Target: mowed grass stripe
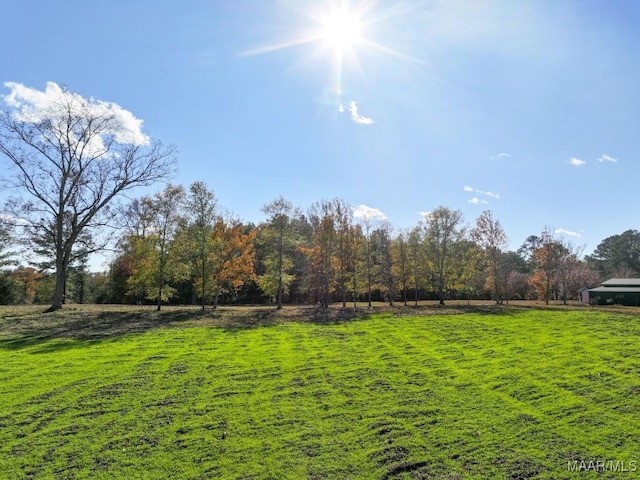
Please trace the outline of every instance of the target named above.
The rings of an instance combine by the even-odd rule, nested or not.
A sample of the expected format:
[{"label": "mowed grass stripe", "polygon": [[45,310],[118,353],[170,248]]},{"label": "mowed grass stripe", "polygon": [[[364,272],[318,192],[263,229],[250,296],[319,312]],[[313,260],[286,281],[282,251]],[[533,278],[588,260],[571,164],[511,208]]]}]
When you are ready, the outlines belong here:
[{"label": "mowed grass stripe", "polygon": [[97,341],[51,340],[4,338],[0,344],[0,456],[5,478],[510,478],[575,478],[576,473],[566,471],[569,460],[639,460],[640,362],[638,352],[640,322],[633,316],[577,311],[507,311],[500,315],[380,316],[334,324],[289,323],[248,329],[190,327],[165,329]]}]

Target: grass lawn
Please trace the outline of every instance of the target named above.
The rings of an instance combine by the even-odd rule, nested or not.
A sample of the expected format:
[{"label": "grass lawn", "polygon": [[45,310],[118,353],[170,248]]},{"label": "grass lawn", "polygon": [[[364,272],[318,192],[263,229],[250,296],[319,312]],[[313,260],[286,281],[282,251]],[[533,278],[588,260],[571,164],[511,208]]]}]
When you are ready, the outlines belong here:
[{"label": "grass lawn", "polygon": [[[254,309],[229,319],[218,313],[127,311],[90,312],[81,310],[42,315],[29,311],[0,314],[0,478],[183,479],[409,479],[504,479],[633,478],[640,473],[640,316],[584,309],[546,310],[505,307],[501,309],[445,309],[434,312],[404,308],[357,318],[275,318],[270,311]],[[568,471],[572,465],[591,467],[591,471]]]}]

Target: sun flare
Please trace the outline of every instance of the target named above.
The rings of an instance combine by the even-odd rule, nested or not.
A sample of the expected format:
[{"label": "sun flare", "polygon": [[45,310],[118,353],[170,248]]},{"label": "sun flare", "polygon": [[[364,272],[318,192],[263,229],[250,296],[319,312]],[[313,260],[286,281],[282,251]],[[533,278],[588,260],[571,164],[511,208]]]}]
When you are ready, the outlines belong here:
[{"label": "sun flare", "polygon": [[421,60],[401,52],[378,42],[371,38],[379,28],[380,21],[391,19],[405,11],[401,9],[393,9],[386,12],[382,11],[375,12],[374,7],[378,6],[378,0],[326,0],[317,3],[315,7],[303,12],[301,19],[307,18],[300,26],[278,42],[266,44],[240,53],[244,56],[260,55],[288,49],[313,47],[302,56],[299,65],[306,67],[317,64],[329,69],[330,84],[327,89],[334,99],[328,103],[336,106],[339,114],[348,114],[354,123],[361,125],[370,125],[374,123],[373,118],[361,114],[356,100],[343,98],[345,87],[344,83],[353,83],[365,78],[365,72],[358,59],[360,52],[373,51],[403,60],[423,64]]},{"label": "sun flare", "polygon": [[363,22],[360,18],[343,7],[340,9],[329,13],[321,22],[320,37],[326,45],[340,53],[351,49],[363,41]]}]

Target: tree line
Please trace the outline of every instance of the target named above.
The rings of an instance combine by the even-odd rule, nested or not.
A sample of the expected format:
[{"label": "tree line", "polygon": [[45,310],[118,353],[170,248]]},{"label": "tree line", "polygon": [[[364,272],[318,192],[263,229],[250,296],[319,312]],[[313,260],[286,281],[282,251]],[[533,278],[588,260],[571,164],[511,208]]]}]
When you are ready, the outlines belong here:
[{"label": "tree line", "polygon": [[[471,227],[466,224],[460,211],[438,206],[411,229],[394,229],[386,219],[370,212],[359,212],[343,199],[322,200],[303,210],[281,197],[263,206],[264,221],[256,225],[244,222],[225,212],[205,183],[196,182],[187,187],[170,184],[157,193],[132,200],[120,213],[122,226],[117,242],[117,253],[104,273],[87,273],[87,253],[79,252],[66,271],[65,300],[75,302],[154,304],[159,311],[164,304],[197,304],[203,308],[232,303],[271,303],[280,309],[284,303],[315,304],[325,307],[337,301],[344,307],[371,306],[373,301],[413,304],[428,298],[444,304],[448,299],[492,299],[497,303],[516,299],[559,300],[566,302],[575,299],[580,288],[597,286],[604,277],[637,275],[640,268],[640,233],[632,230],[605,239],[592,254],[582,258],[582,251],[549,229],[527,238],[517,250],[507,250],[508,241],[502,226],[489,210],[482,212]],[[0,303],[47,302],[54,288],[49,266],[35,267],[4,268],[0,285]],[[5,224],[0,237],[5,252],[0,261],[9,264],[10,228]]]}]

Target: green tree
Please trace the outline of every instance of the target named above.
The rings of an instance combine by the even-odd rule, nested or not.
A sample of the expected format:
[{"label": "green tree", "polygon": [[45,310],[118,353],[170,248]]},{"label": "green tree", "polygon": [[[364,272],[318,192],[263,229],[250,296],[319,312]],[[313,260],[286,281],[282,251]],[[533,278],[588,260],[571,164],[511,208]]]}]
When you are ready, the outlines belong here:
[{"label": "green tree", "polygon": [[350,274],[351,278],[350,280],[353,304],[354,311],[357,307],[358,298],[362,292],[362,286],[364,282],[362,280],[362,272],[365,271],[363,257],[364,259],[366,240],[362,230],[362,226],[358,224],[355,224],[351,226],[349,233],[349,241],[352,254]]},{"label": "green tree", "polygon": [[202,310],[204,311],[210,292],[208,282],[211,258],[214,247],[213,242],[213,235],[214,227],[219,218],[217,211],[217,204],[214,193],[208,189],[204,182],[199,181],[191,184],[189,188],[190,192],[187,205],[191,218],[184,240],[186,245],[196,244],[194,249],[188,248],[194,267],[194,281],[198,283]]},{"label": "green tree", "polygon": [[411,275],[411,281],[414,291],[414,296],[415,306],[418,306],[420,288],[423,286],[423,280],[426,275],[425,260],[425,249],[424,230],[421,226],[416,226],[409,232],[407,242],[408,246]]},{"label": "green tree", "polygon": [[401,230],[396,236],[392,244],[392,253],[394,269],[394,275],[397,279],[402,295],[403,304],[406,306],[408,302],[408,289],[411,276],[410,254],[409,241],[408,243],[409,233],[407,230]]},{"label": "green tree", "polygon": [[640,232],[637,230],[627,230],[621,234],[608,237],[601,241],[592,254],[586,257],[587,263],[599,273],[602,278],[621,278],[632,277],[640,275]]},{"label": "green tree", "polygon": [[176,291],[170,282],[187,276],[188,268],[179,255],[177,245],[174,241],[181,226],[180,222],[185,218],[183,210],[186,198],[184,187],[169,184],[161,191],[152,196],[144,197],[140,202],[144,216],[151,218],[151,224],[142,235],[131,236],[128,240],[134,263],[133,273],[128,282],[131,289],[145,292],[145,297],[155,300],[159,312],[163,303],[175,295]]},{"label": "green tree", "polygon": [[334,199],[333,203],[335,238],[335,254],[337,261],[337,273],[336,277],[338,290],[340,293],[343,308],[346,308],[347,300],[349,277],[349,272],[352,267],[353,257],[353,249],[351,232],[353,221],[353,210],[350,204],[341,199]]},{"label": "green tree", "polygon": [[444,305],[444,293],[449,285],[455,282],[456,253],[455,248],[456,244],[464,238],[464,231],[462,213],[458,210],[451,210],[445,207],[438,207],[425,217],[426,234],[425,239],[426,249],[431,268],[435,288],[441,305]]},{"label": "green tree", "polygon": [[377,281],[377,285],[380,290],[382,295],[389,305],[393,306],[396,290],[396,278],[393,266],[391,228],[389,223],[385,221],[376,229],[372,233],[371,238],[373,265],[374,263],[374,276]]},{"label": "green tree", "polygon": [[354,217],[356,217],[361,225],[364,236],[364,261],[366,289],[367,296],[368,308],[372,307],[372,289],[375,279],[375,274],[372,253],[372,247],[371,240],[372,232],[378,226],[380,222],[384,221],[388,218],[382,212],[374,208],[360,205],[354,213]]},{"label": "green tree", "polygon": [[14,260],[15,252],[11,250],[15,242],[14,227],[15,224],[0,216],[0,267],[3,267],[14,264]]},{"label": "green tree", "polygon": [[331,298],[331,294],[335,288],[335,273],[338,262],[336,256],[336,237],[334,205],[329,201],[322,201],[312,205],[308,213],[309,220],[313,232],[311,245],[306,246],[305,250],[310,260],[310,270],[307,275],[309,284],[324,309],[328,308]]},{"label": "green tree", "polygon": [[5,305],[22,303],[24,287],[23,283],[21,282],[13,276],[11,271],[7,270],[0,270],[0,304]]},{"label": "green tree", "polygon": [[275,200],[265,205],[262,210],[267,216],[267,222],[260,231],[261,240],[266,248],[266,254],[263,261],[265,273],[258,278],[258,284],[266,294],[276,298],[277,308],[282,309],[284,291],[295,278],[289,273],[293,267],[292,252],[296,242],[295,233],[292,227],[292,218],[296,213],[291,203],[280,196]]}]

